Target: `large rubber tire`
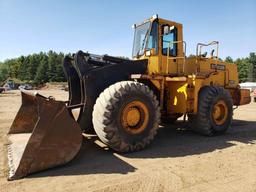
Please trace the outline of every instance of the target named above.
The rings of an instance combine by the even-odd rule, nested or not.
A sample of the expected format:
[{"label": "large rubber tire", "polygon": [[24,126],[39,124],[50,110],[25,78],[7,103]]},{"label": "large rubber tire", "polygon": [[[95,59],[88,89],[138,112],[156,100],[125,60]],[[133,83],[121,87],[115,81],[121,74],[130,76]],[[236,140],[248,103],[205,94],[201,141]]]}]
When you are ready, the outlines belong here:
[{"label": "large rubber tire", "polygon": [[[100,139],[111,148],[119,152],[128,152],[141,150],[150,144],[156,134],[159,127],[160,117],[160,111],[159,104],[156,97],[150,89],[144,84],[133,81],[123,81],[114,84],[104,90],[97,99],[94,106],[93,115],[93,123],[95,131]],[[124,127],[122,123],[122,117],[123,111],[127,105],[132,102],[139,102],[146,106],[148,114],[148,118],[147,123],[144,127],[145,127],[141,132],[134,134],[129,133]],[[140,122],[145,119],[140,118]]]},{"label": "large rubber tire", "polygon": [[[229,92],[230,91],[228,91],[221,87],[213,86],[206,86],[201,89],[199,93],[198,104],[198,113],[195,115],[188,115],[188,119],[190,127],[192,130],[200,134],[208,136],[219,135],[225,133],[227,130],[231,125],[233,113],[233,103],[232,98]],[[226,118],[223,118],[223,123],[219,124],[214,119],[213,115],[214,111],[214,106],[219,102],[223,102],[226,106],[226,114],[227,114]]]}]

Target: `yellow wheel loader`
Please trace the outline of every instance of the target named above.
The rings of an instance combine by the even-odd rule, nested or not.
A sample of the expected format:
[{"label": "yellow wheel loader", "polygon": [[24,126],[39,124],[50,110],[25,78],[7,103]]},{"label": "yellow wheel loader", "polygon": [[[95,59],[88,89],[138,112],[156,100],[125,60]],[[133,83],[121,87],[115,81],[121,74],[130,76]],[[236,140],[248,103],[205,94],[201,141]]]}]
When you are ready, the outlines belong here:
[{"label": "yellow wheel loader", "polygon": [[[188,117],[188,121],[194,131],[200,134],[210,136],[222,134],[230,127],[233,113],[233,106],[237,106],[250,103],[250,94],[248,90],[240,89],[236,65],[224,62],[218,59],[218,42],[214,41],[208,44],[198,43],[196,50],[196,56],[186,57],[186,43],[183,38],[182,24],[162,19],[156,15],[135,26],[132,60],[119,58],[106,55],[101,56],[79,51],[71,57],[64,57],[63,67],[68,80],[69,88],[69,101],[55,101],[52,97],[47,98],[38,94],[32,95],[22,91],[22,105],[10,129],[9,136],[8,154],[10,171],[9,180],[21,178],[29,174],[67,163],[76,155],[80,148],[82,141],[82,132],[89,133],[96,133],[101,140],[112,149],[119,152],[128,152],[141,150],[151,143],[156,134],[161,120],[173,122],[182,116]],[[77,120],[73,117],[72,109],[81,109]],[[207,47],[212,49],[210,55],[202,51]]]}]

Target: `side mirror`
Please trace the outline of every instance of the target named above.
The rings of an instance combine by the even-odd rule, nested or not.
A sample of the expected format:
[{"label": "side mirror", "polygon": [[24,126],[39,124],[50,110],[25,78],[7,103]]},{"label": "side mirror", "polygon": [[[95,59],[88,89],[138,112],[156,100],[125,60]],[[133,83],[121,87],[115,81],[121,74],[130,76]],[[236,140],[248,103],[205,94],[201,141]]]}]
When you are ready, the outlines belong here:
[{"label": "side mirror", "polygon": [[164,26],[163,31],[163,35],[165,35],[169,34],[170,31],[169,28],[170,30],[169,26]]},{"label": "side mirror", "polygon": [[175,29],[175,26],[170,26],[166,25],[165,27],[164,25],[163,31],[163,35],[167,35],[167,34],[171,33],[172,30]]}]

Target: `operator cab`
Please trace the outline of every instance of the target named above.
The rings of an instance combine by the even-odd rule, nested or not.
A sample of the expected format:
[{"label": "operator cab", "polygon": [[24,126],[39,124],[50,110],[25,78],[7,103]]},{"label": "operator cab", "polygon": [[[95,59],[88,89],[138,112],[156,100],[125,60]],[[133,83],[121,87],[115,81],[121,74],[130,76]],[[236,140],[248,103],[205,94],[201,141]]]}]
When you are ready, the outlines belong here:
[{"label": "operator cab", "polygon": [[200,43],[197,44],[196,52],[196,56],[192,57],[186,58],[186,43],[183,38],[182,24],[159,18],[156,14],[150,18],[139,24],[132,25],[135,30],[134,35],[134,39],[132,57],[135,60],[144,59],[148,59],[148,74],[155,74],[173,76],[183,76],[189,74],[195,74],[201,71],[204,72],[210,72],[215,69],[205,68],[205,61],[211,62],[214,64],[218,63],[218,41],[213,41],[208,44]]},{"label": "operator cab", "polygon": [[134,39],[132,56],[134,60],[141,59],[148,59],[151,66],[147,69],[149,69],[149,73],[162,74],[177,73],[182,72],[175,66],[179,63],[182,63],[185,58],[184,47],[185,43],[183,40],[182,28],[182,24],[166,20],[159,18],[155,15],[150,18],[139,24],[134,24],[133,27],[135,30],[134,35]]}]

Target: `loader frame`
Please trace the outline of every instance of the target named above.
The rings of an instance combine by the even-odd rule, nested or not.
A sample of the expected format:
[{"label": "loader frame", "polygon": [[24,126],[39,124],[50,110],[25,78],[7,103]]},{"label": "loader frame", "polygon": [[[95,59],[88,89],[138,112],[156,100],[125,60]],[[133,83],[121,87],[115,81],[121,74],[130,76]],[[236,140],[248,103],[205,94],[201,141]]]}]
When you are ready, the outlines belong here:
[{"label": "loader frame", "polygon": [[135,61],[106,55],[101,56],[82,52],[83,51],[79,51],[71,57],[65,57],[63,62],[64,70],[68,80],[69,86],[69,99],[67,103],[68,107],[72,109],[76,108],[80,108],[80,113],[77,121],[82,129],[86,131],[93,132],[92,119],[92,113],[95,102],[100,93],[104,91],[108,87],[113,84],[117,82],[126,80],[130,79],[130,75],[136,73],[146,73],[147,67],[147,59]]}]

